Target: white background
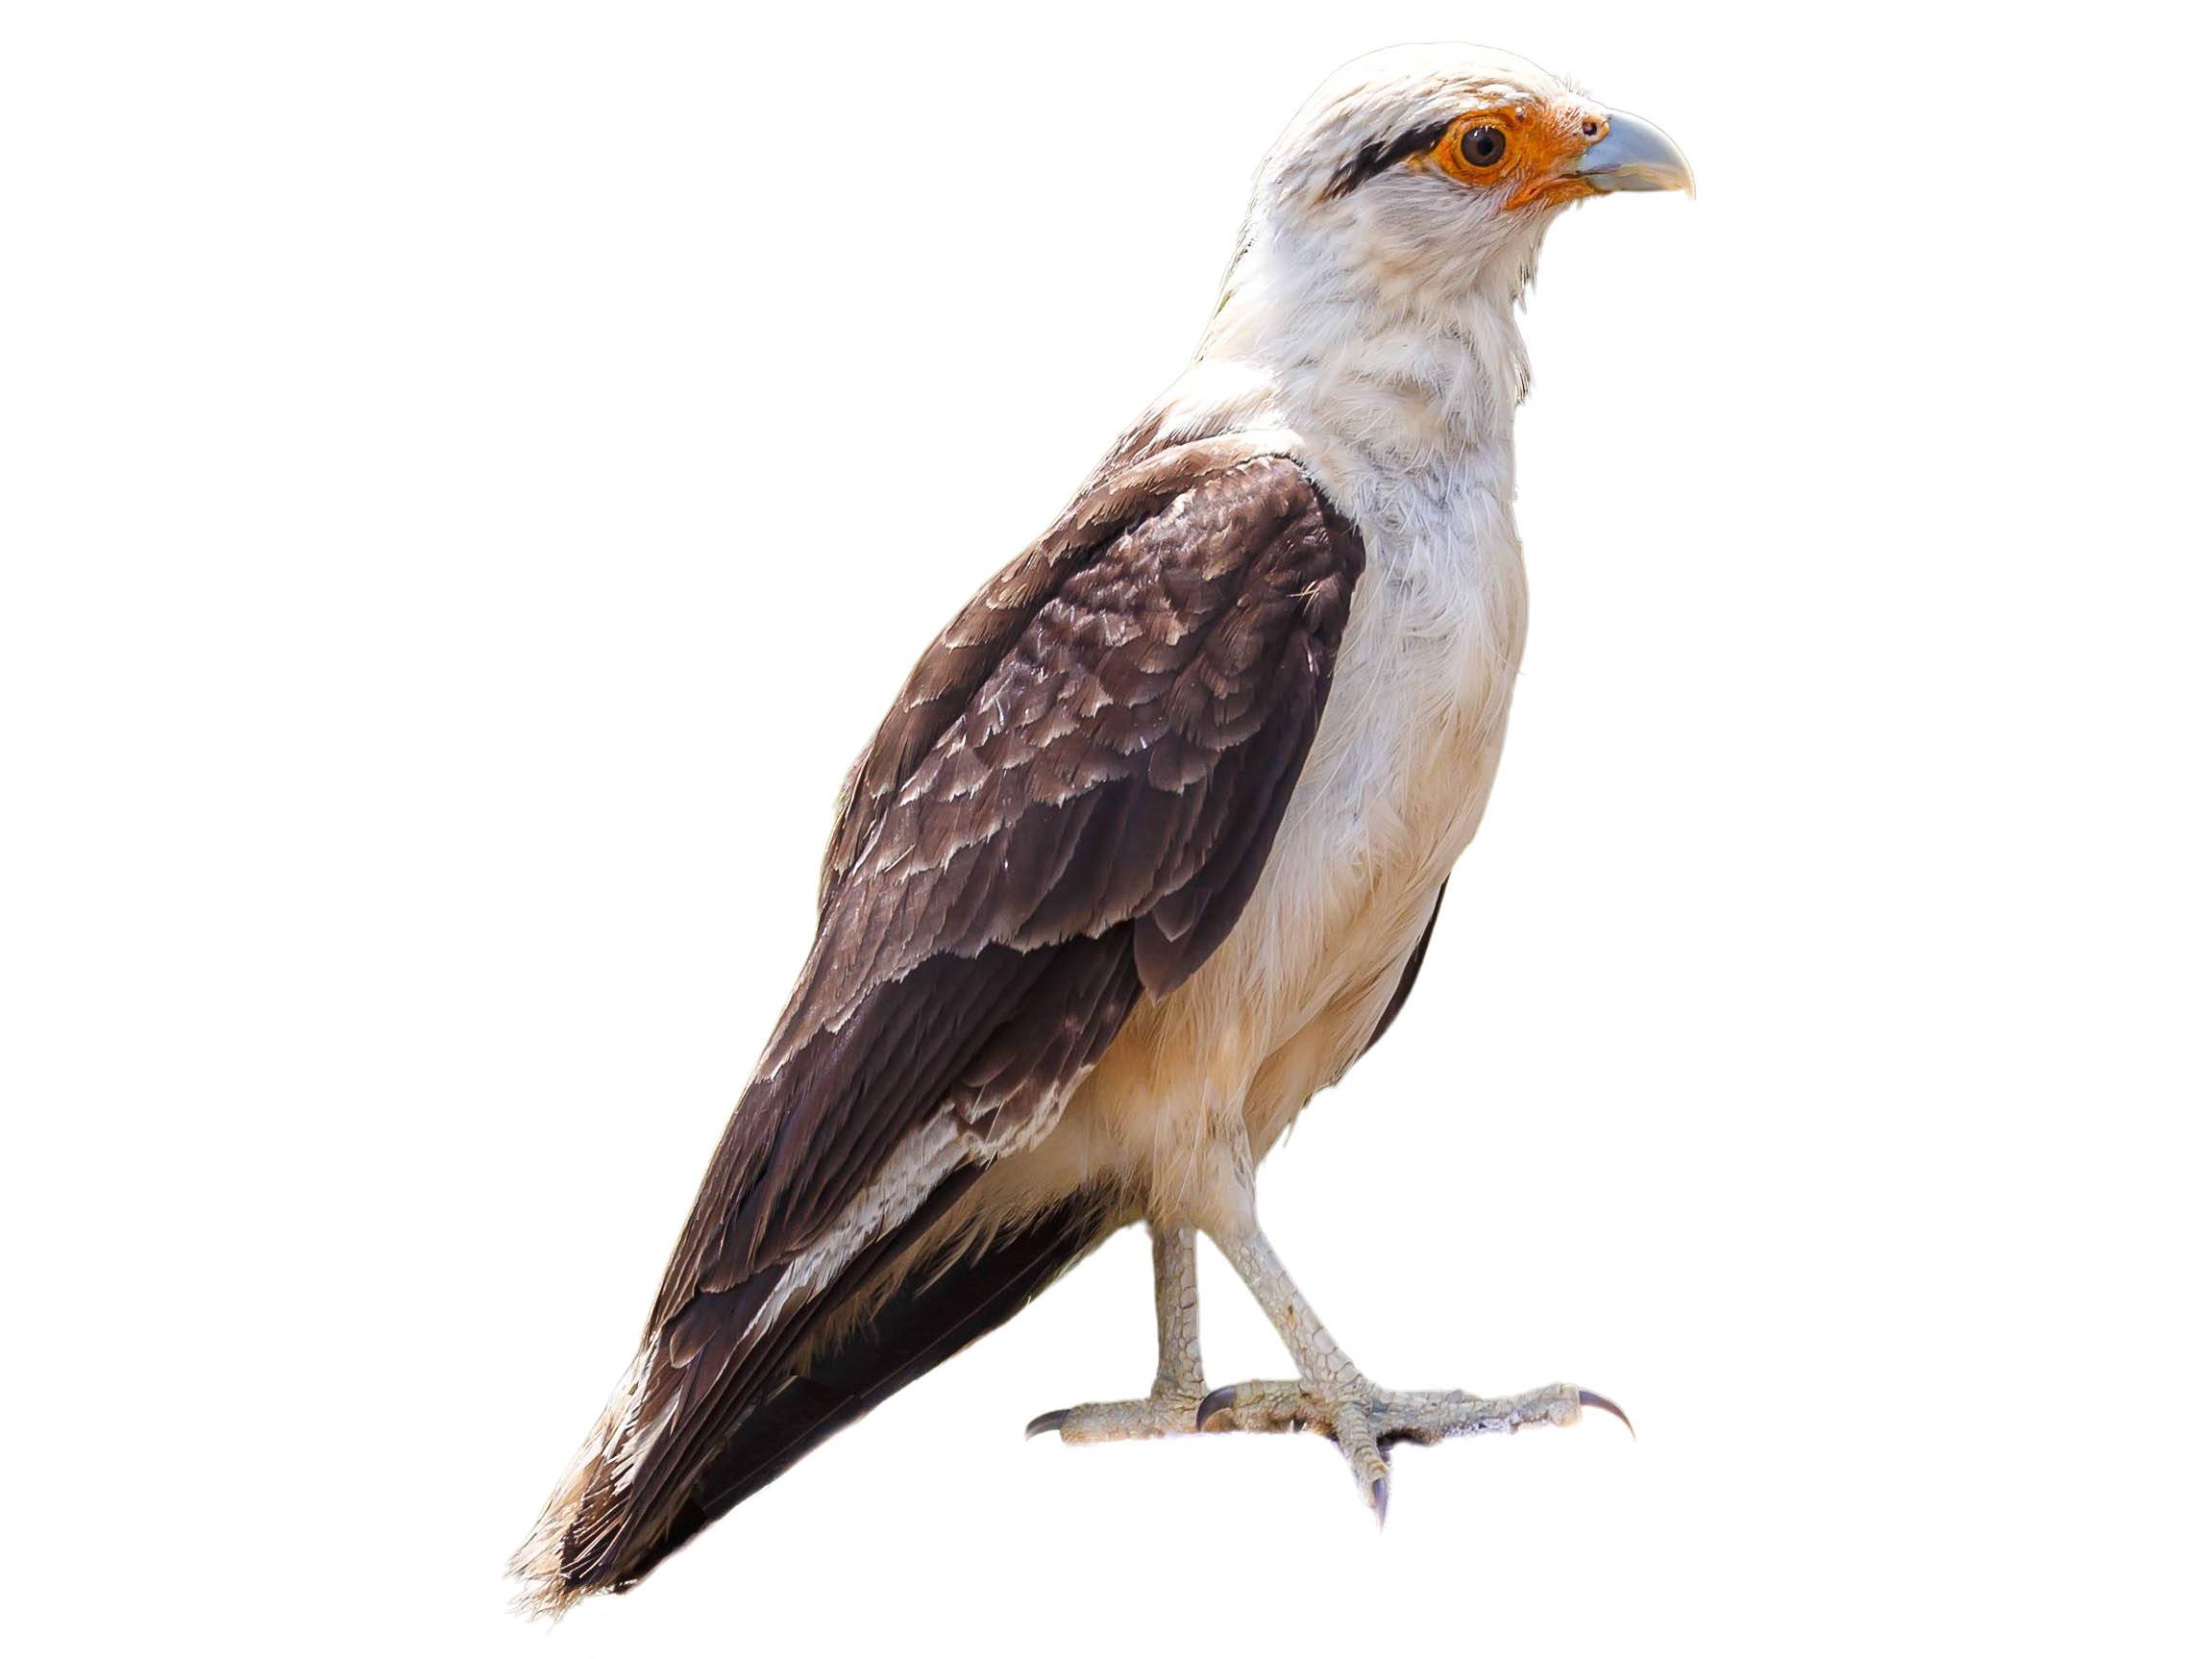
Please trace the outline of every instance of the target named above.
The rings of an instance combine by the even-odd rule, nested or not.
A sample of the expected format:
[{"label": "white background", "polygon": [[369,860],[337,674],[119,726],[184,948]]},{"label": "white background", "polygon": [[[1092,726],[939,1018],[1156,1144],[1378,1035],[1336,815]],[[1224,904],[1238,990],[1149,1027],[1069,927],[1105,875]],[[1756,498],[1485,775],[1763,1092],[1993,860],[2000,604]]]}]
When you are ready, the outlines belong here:
[{"label": "white background", "polygon": [[[1693,6],[1179,4],[974,13],[544,5],[12,6],[0,40],[0,626],[8,1467],[0,1646],[14,1651],[744,1653],[2203,1651],[2205,1558],[2206,620],[2201,28],[2133,10],[1705,9]],[[1195,340],[1259,155],[1315,80],[1373,45],[1472,35],[1529,55],[1675,134],[1702,194],[1596,202],[1556,226],[1526,317],[1537,380],[1519,431],[1534,627],[1505,773],[1404,1023],[1263,1170],[1263,1216],[1345,1347],[1384,1381],[1511,1391],[1563,1377],[1615,1394],[1638,1422],[1401,1453],[1389,1530],[1379,1536],[1325,1443],[1225,1440],[1077,1450],[1020,1438],[1035,1411],[1141,1388],[1152,1365],[1144,1243],[1125,1234],[1016,1323],[830,1445],[624,1598],[589,1604],[551,1634],[510,1618],[499,1572],[624,1365],[698,1176],[807,942],[813,868],[840,775],[929,632],[1030,535]],[[1217,1381],[1284,1369],[1262,1321],[1209,1254],[1205,1339]]]}]

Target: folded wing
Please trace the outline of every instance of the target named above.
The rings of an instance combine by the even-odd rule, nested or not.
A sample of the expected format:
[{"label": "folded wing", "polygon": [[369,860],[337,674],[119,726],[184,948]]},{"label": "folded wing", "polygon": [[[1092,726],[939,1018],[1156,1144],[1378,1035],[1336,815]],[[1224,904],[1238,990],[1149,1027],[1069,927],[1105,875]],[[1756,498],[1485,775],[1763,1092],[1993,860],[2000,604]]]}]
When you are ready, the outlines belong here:
[{"label": "folded wing", "polygon": [[[1230,438],[1171,448],[1096,481],[1046,535],[1000,573],[931,645],[848,780],[823,876],[818,937],[788,1005],[718,1148],[657,1299],[639,1359],[518,1564],[547,1604],[631,1581],[700,1521],[700,1493],[754,1489],[730,1472],[744,1425],[819,1417],[794,1407],[824,1332],[867,1354],[867,1307],[879,1307],[906,1251],[988,1163],[1044,1133],[1143,994],[1164,995],[1192,974],[1232,929],[1264,865],[1319,719],[1362,560],[1357,535],[1295,461]],[[897,1385],[949,1351],[927,1330],[901,1329]],[[879,1399],[890,1373],[842,1378],[840,1399]],[[782,1467],[757,1431],[734,1461],[748,1470]],[[1003,1302],[934,1291],[944,1306]]]}]

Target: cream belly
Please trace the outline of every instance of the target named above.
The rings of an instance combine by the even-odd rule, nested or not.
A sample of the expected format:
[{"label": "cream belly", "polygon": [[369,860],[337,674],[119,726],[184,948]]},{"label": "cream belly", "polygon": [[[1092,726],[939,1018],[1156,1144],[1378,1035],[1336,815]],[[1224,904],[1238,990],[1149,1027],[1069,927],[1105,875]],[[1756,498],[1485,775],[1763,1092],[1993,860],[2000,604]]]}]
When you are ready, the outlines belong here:
[{"label": "cream belly", "polygon": [[1087,1186],[1118,1188],[1131,1211],[1172,1225],[1225,1226],[1249,1184],[1221,1181],[1222,1151],[1262,1157],[1314,1094],[1338,1080],[1364,1050],[1431,917],[1441,884],[1477,829],[1498,763],[1525,622],[1525,589],[1510,527],[1491,522],[1490,547],[1465,542],[1450,560],[1371,561],[1340,650],[1328,707],[1263,878],[1232,935],[1192,979],[1160,1002],[1144,1001],[1043,1141],[1000,1160],[979,1185],[970,1218],[992,1228]]}]

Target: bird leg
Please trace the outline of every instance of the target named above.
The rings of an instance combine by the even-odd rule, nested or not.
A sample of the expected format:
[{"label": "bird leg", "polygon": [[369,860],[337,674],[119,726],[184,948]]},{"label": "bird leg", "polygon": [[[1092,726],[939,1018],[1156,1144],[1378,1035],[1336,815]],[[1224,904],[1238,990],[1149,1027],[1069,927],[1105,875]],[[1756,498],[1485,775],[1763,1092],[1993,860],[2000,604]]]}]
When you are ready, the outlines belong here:
[{"label": "bird leg", "polygon": [[1279,1431],[1308,1428],[1330,1435],[1343,1453],[1364,1500],[1382,1517],[1389,1498],[1389,1449],[1400,1440],[1430,1444],[1454,1435],[1505,1432],[1538,1424],[1572,1425],[1585,1404],[1628,1418],[1605,1397],[1560,1383],[1506,1399],[1483,1399],[1458,1391],[1407,1392],[1384,1389],[1370,1383],[1340,1349],[1291,1279],[1257,1226],[1216,1240],[1268,1316],[1293,1357],[1299,1374],[1297,1381],[1253,1381],[1214,1390],[1198,1404],[1191,1425],[1202,1430]]},{"label": "bird leg", "polygon": [[1151,1226],[1159,1357],[1156,1377],[1149,1394],[1143,1399],[1081,1405],[1043,1414],[1028,1424],[1028,1436],[1058,1429],[1064,1441],[1074,1445],[1192,1432],[1205,1386],[1199,1347],[1195,1235],[1192,1229]]},{"label": "bird leg", "polygon": [[1028,1424],[1030,1436],[1057,1429],[1069,1444],[1089,1444],[1206,1431],[1282,1432],[1308,1429],[1329,1435],[1347,1460],[1363,1497],[1381,1518],[1389,1499],[1389,1449],[1402,1441],[1430,1444],[1457,1435],[1509,1432],[1536,1424],[1574,1424],[1585,1405],[1628,1419],[1612,1401],[1591,1392],[1561,1383],[1498,1399],[1455,1391],[1397,1391],[1371,1384],[1338,1347],[1256,1226],[1216,1238],[1289,1348],[1299,1374],[1297,1380],[1245,1382],[1205,1392],[1198,1338],[1194,1235],[1192,1229],[1152,1226],[1159,1343],[1159,1368],[1151,1392],[1143,1399],[1081,1405],[1044,1414]]}]

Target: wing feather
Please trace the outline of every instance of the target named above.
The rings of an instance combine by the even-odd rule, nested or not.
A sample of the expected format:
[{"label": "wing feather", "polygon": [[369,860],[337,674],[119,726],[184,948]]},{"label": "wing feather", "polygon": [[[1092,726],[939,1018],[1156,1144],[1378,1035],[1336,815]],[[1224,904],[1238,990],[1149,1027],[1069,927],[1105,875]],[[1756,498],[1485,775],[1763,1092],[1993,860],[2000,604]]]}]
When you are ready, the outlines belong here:
[{"label": "wing feather", "polygon": [[[662,1317],[699,1282],[732,1282],[806,1249],[873,1171],[847,1149],[895,1143],[943,1098],[946,1070],[1013,1013],[1038,968],[1035,953],[1129,923],[1144,987],[1158,996],[1183,981],[1224,938],[1258,875],[1315,726],[1360,562],[1357,538],[1293,460],[1206,453],[1181,473],[1154,466],[1143,516],[1098,514],[1111,537],[1090,548],[1043,543],[1061,580],[1002,576],[940,639],[900,707],[930,707],[936,735],[923,747],[897,711],[863,758],[841,823],[816,946],[757,1077],[732,1120],[663,1292]],[[1016,607],[997,603],[1002,590],[1021,594],[1026,620],[990,661],[976,642]],[[947,641],[967,671],[964,681],[932,661]],[[875,1133],[856,1141],[848,1117],[865,1118]]]},{"label": "wing feather", "polygon": [[[1138,998],[1179,986],[1227,936],[1259,877],[1318,721],[1363,557],[1356,533],[1295,461],[1234,440],[1212,440],[1150,455],[1094,483],[1041,540],[999,574],[935,640],[848,780],[823,869],[817,939],[789,1003],[718,1148],[653,1308],[641,1373],[597,1473],[584,1476],[560,1553],[562,1583],[584,1589],[624,1581],[750,1411],[790,1384],[799,1355],[914,1227],[917,1208],[938,1209],[997,1151],[1042,1126],[1116,1036]],[[944,1155],[922,1173],[936,1191],[884,1194],[882,1184],[923,1127]]]}]

